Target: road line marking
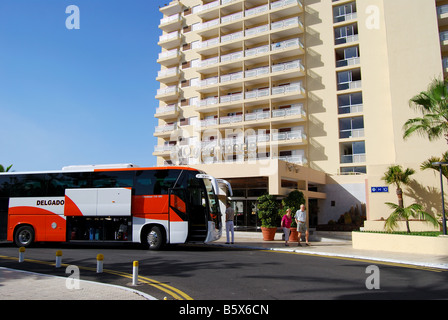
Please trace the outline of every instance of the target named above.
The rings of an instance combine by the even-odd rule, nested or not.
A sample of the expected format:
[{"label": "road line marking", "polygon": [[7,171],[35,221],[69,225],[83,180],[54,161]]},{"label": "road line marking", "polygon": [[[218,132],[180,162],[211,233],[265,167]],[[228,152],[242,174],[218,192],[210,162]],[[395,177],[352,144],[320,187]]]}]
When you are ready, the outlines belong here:
[{"label": "road line marking", "polygon": [[[150,278],[142,276],[139,276],[138,279],[142,282],[147,284],[151,286],[168,294],[177,300],[194,300],[190,296],[178,289],[171,286]],[[132,274],[120,271],[117,271],[109,269],[103,269],[103,272],[123,277],[132,279]],[[56,265],[52,262],[30,259],[25,259],[24,262],[28,262],[47,265]],[[78,266],[79,270],[80,269],[91,271],[96,271],[96,268],[83,266]],[[12,257],[0,255],[0,259],[15,260],[19,261],[17,257]],[[61,264],[61,266],[66,267],[71,264]]]}]

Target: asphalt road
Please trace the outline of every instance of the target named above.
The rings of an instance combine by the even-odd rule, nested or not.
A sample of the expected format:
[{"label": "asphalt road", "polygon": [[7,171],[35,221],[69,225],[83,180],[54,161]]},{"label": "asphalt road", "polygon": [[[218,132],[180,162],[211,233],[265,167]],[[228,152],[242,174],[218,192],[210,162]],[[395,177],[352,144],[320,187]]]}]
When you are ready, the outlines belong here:
[{"label": "asphalt road", "polygon": [[[6,257],[18,257],[18,249],[11,244],[0,244],[0,266],[49,274],[70,276],[64,272],[68,264],[79,267],[81,279],[98,281],[120,285],[131,286],[133,261],[139,261],[139,285],[135,288],[159,299],[178,300],[249,300],[253,301],[274,300],[337,300],[360,299],[402,300],[417,299],[448,299],[448,272],[423,268],[411,268],[350,259],[311,256],[302,254],[243,249],[227,248],[210,245],[181,245],[169,247],[163,251],[148,251],[133,245],[120,246],[102,245],[58,245],[54,244],[38,245],[26,250],[24,263],[19,263],[15,260]],[[104,254],[104,271],[100,274],[96,273],[96,254]],[[62,250],[62,268],[54,268],[55,254],[56,250]],[[367,268],[372,265],[376,266],[371,270]]]}]

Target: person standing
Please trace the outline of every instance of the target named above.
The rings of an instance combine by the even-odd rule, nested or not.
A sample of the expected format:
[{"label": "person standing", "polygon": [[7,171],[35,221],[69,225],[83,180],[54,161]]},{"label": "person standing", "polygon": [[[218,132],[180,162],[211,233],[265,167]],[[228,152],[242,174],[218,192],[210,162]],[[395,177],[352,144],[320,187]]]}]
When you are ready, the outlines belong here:
[{"label": "person standing", "polygon": [[226,218],[226,236],[227,240],[226,244],[229,244],[229,233],[231,233],[231,244],[234,244],[234,209],[230,206],[230,202],[228,202],[227,205],[226,212],[225,210]]},{"label": "person standing", "polygon": [[291,213],[291,209],[288,208],[285,215],[282,218],[281,222],[281,226],[283,229],[285,236],[285,246],[289,246],[288,242],[290,234],[290,229],[292,221]]},{"label": "person standing", "polygon": [[301,241],[302,232],[305,232],[306,245],[309,246],[309,232],[307,224],[307,217],[305,209],[305,208],[304,204],[300,205],[300,209],[296,212],[295,216],[296,224],[297,222],[298,240],[298,246],[301,246],[300,240]]}]

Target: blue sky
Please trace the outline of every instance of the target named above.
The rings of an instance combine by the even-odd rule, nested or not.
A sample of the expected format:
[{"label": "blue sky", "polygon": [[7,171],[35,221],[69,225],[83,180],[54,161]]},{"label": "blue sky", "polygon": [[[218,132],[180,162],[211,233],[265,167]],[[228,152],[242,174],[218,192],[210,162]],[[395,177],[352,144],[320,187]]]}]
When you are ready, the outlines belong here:
[{"label": "blue sky", "polygon": [[[170,0],[1,0],[0,5],[0,163],[6,166],[12,164],[15,171],[43,170],[57,170],[66,165],[118,163],[132,163],[142,166],[155,165],[156,161],[152,154],[156,140],[153,135],[155,125],[154,112],[159,103],[154,97],[160,84],[155,80],[159,66],[156,61],[161,48],[157,44],[161,30],[157,28],[162,15],[158,9]],[[80,29],[67,30],[65,23],[70,14],[65,13],[68,5],[76,5],[80,11]]]}]

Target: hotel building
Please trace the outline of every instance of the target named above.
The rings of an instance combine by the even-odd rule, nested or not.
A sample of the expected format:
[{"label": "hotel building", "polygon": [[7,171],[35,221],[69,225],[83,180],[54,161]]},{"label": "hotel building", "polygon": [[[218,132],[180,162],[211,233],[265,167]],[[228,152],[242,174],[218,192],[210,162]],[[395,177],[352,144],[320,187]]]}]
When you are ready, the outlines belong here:
[{"label": "hotel building", "polygon": [[162,16],[159,27],[162,31],[158,44],[161,49],[158,59],[160,70],[157,76],[160,86],[155,98],[160,101],[154,115],[159,121],[154,134],[159,139],[154,151],[159,166],[178,164],[191,166],[231,182],[234,192],[232,202],[238,213],[237,227],[255,228],[260,225],[255,213],[257,197],[267,192],[281,197],[298,188],[306,197],[310,227],[336,220],[353,206],[367,216],[366,229],[371,221],[386,218],[390,212],[385,202],[396,202],[395,188],[390,186],[388,192],[380,192],[386,184],[380,179],[389,165],[396,164],[415,169],[414,181],[405,192],[405,203],[420,202],[431,212],[440,212],[440,181],[433,172],[420,172],[419,165],[431,156],[440,156],[447,148],[446,141],[428,142],[426,138],[414,137],[404,141],[402,127],[406,120],[418,116],[409,106],[409,99],[426,89],[430,81],[448,71],[448,1],[422,0],[413,1],[405,0],[179,0],[160,8]]}]

